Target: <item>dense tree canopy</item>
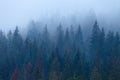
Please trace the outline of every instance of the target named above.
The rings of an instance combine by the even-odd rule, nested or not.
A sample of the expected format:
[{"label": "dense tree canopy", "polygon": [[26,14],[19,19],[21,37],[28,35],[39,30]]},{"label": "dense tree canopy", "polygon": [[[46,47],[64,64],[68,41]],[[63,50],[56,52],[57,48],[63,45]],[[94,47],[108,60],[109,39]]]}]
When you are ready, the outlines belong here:
[{"label": "dense tree canopy", "polygon": [[[39,29],[35,22],[32,21],[30,25],[29,24],[30,27],[25,38],[20,34],[18,27],[13,31],[9,31],[7,35],[5,35],[1,30],[0,33],[0,80],[120,80],[120,36],[118,32],[114,32],[110,31],[106,32],[103,27],[101,29],[97,21],[95,21],[91,34],[92,35],[88,37],[90,41],[85,41],[81,26],[79,25],[75,27],[74,28],[71,24],[70,28],[68,28],[64,29],[62,25],[63,24],[59,24],[56,31],[54,35],[50,34],[49,29],[47,29],[47,25],[46,24],[43,30],[39,30]],[[89,57],[89,62],[88,60]]]}]

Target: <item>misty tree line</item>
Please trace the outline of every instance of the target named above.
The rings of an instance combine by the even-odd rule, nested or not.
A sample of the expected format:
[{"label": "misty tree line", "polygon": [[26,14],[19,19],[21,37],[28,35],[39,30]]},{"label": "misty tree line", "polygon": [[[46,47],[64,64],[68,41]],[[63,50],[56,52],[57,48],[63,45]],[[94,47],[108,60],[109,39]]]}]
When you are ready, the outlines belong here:
[{"label": "misty tree line", "polygon": [[84,37],[80,25],[76,26],[77,28],[72,27],[64,29],[63,28],[61,24],[58,26],[55,34],[54,37],[51,35],[47,28],[47,25],[45,26],[43,31],[39,33],[39,30],[35,28],[35,24],[33,24],[31,28],[29,30],[26,37],[24,39],[19,32],[18,26],[13,32],[11,30],[6,36],[1,30],[0,33],[0,80],[119,80],[120,78],[120,36],[118,32],[114,32],[110,31],[109,32],[105,32],[103,28],[99,28],[97,21],[95,21],[91,34],[91,36],[89,36],[89,42],[86,41],[82,38]]}]

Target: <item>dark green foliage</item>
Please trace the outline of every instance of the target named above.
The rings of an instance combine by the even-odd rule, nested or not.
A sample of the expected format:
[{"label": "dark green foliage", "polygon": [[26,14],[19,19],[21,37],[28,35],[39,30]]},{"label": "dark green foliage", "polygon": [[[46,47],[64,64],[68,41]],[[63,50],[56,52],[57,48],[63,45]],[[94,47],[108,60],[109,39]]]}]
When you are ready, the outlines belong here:
[{"label": "dark green foliage", "polygon": [[93,27],[91,39],[91,47],[93,50],[93,52],[97,52],[98,50],[99,44],[99,40],[100,36],[99,38],[100,34],[100,31],[97,21],[96,21]]},{"label": "dark green foliage", "polygon": [[103,80],[101,75],[97,68],[98,67],[93,67],[92,71],[91,72],[90,80]]},{"label": "dark green foliage", "polygon": [[[13,32],[11,31],[10,30],[6,37],[2,31],[0,31],[0,80],[120,80],[120,36],[118,32],[116,33],[109,31],[107,34],[102,27],[102,30],[99,26],[97,21],[96,20],[93,26],[92,34],[90,37],[90,41],[84,41],[83,37],[87,37],[83,35],[80,25],[75,28],[73,28],[73,27],[64,29],[61,24],[58,26],[56,34],[52,35],[48,30],[46,24],[43,32],[40,32],[38,26],[35,22],[31,22],[30,26],[29,24],[30,29],[28,31],[27,36],[23,38],[20,34],[17,26],[16,28]],[[89,44],[90,42],[90,46],[88,46]]]}]

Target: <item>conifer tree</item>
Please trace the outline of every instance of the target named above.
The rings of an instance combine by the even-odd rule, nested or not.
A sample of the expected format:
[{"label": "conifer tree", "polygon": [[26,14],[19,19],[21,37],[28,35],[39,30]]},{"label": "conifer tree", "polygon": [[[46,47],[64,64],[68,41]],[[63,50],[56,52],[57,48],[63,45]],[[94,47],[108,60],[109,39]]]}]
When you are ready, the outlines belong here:
[{"label": "conifer tree", "polygon": [[20,77],[20,72],[18,68],[17,67],[14,71],[10,80],[21,80]]},{"label": "conifer tree", "polygon": [[102,80],[101,74],[99,72],[97,68],[97,67],[94,66],[91,73],[90,80]]}]

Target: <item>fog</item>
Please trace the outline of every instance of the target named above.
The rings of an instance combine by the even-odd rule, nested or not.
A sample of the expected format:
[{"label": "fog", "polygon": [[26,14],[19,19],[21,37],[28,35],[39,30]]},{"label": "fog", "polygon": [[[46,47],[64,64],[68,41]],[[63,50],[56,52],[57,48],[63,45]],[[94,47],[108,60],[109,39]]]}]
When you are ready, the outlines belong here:
[{"label": "fog", "polygon": [[0,80],[120,80],[120,21],[120,0],[0,0]]},{"label": "fog", "polygon": [[[50,21],[54,21],[53,22],[57,20],[59,23],[62,19],[63,21],[66,20],[71,19],[75,22],[74,20],[78,21],[81,25],[87,20],[87,17],[90,17],[92,11],[95,16],[98,20],[100,24],[101,23],[109,24],[109,26],[113,26],[111,25],[116,24],[115,26],[116,26],[120,25],[118,23],[120,22],[116,22],[120,17],[118,17],[120,13],[119,10],[120,10],[120,6],[119,5],[120,1],[118,0],[0,0],[0,29],[4,30],[2,31],[7,31],[14,28],[17,24],[22,30],[26,28],[26,27],[29,23],[31,20],[38,21],[46,23],[48,22],[51,23]],[[77,18],[79,17],[79,19]],[[81,20],[79,21],[77,20]]]}]

